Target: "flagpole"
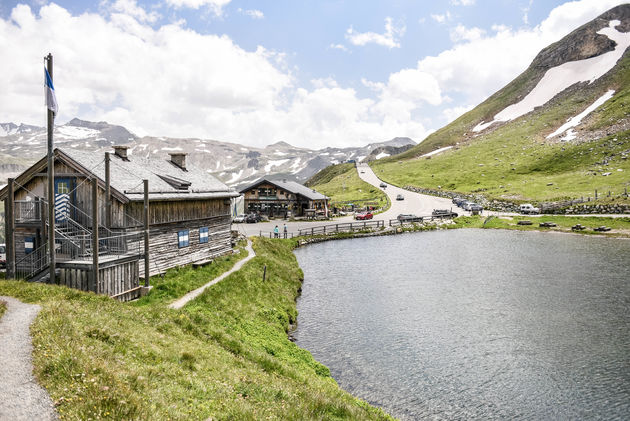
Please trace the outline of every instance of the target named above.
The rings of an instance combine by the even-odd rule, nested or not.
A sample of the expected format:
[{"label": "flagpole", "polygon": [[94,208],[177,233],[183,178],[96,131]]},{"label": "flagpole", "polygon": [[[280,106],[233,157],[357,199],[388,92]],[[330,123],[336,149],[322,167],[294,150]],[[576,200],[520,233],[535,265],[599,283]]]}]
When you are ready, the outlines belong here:
[{"label": "flagpole", "polygon": [[[53,152],[54,148],[53,138],[54,120],[54,112],[47,107],[47,147],[48,189],[48,217],[49,225],[48,236],[49,258],[49,283],[56,283],[56,275],[55,270],[56,266],[55,257],[55,216],[54,171],[54,156]],[[53,55],[49,53],[45,58],[47,65],[47,69],[51,79],[53,79]]]}]

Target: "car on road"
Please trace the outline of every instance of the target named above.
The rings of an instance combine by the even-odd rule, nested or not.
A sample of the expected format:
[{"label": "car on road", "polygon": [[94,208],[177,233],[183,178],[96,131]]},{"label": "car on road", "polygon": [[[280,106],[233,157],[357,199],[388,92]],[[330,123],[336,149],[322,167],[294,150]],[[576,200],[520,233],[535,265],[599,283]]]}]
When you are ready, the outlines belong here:
[{"label": "car on road", "polygon": [[364,174],[366,172],[362,170],[362,171],[359,172],[362,174]]},{"label": "car on road", "polygon": [[386,188],[387,186],[387,184],[383,182],[381,182],[380,185],[381,188]]},{"label": "car on road", "polygon": [[255,213],[251,213],[246,216],[245,221],[247,223],[256,223],[261,221],[262,219],[260,215]]},{"label": "car on road", "polygon": [[420,220],[421,218],[416,215],[412,214],[400,214],[397,216],[397,220],[400,222],[407,222],[411,221]]},{"label": "car on road", "polygon": [[466,199],[459,197],[455,197],[454,199],[453,197],[452,203],[456,205],[457,206],[461,207],[462,205],[466,200]]},{"label": "car on road", "polygon": [[472,205],[476,205],[476,203],[469,201],[464,201],[461,207],[465,210],[469,211],[471,210],[470,207]]},{"label": "car on road", "polygon": [[540,213],[540,209],[536,207],[535,207],[531,204],[523,204],[519,206],[519,212],[522,214],[538,214]]},{"label": "car on road", "polygon": [[432,216],[435,217],[439,217],[454,218],[458,217],[458,214],[448,209],[434,209],[432,212]]},{"label": "car on road", "polygon": [[370,212],[362,212],[355,214],[354,218],[357,220],[368,220],[373,218],[373,214]]},{"label": "car on road", "polygon": [[396,197],[396,200],[404,200],[404,196],[402,194],[398,194]]},{"label": "car on road", "polygon": [[241,223],[245,222],[246,216],[244,215],[236,215],[232,220],[233,223]]},{"label": "car on road", "polygon": [[468,207],[468,210],[472,212],[474,214],[480,214],[483,212],[483,208],[481,205],[474,203],[470,203]]}]

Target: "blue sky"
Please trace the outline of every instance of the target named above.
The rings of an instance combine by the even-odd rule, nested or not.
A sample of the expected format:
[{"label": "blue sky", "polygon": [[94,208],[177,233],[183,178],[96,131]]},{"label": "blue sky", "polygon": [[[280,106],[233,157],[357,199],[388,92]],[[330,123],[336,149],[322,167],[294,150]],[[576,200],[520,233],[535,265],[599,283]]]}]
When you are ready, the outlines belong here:
[{"label": "blue sky", "polygon": [[58,125],[74,117],[122,124],[138,134],[210,138],[259,146],[283,140],[295,145],[314,147],[356,145],[407,135],[418,141],[483,100],[523,71],[540,49],[624,0],[561,0],[330,1],[248,0],[165,0],[157,2],[126,0],[74,1],[1,1],[0,6],[0,49],[14,64],[0,85],[0,120],[42,125],[40,59],[50,50],[55,56],[55,82],[60,110]]}]

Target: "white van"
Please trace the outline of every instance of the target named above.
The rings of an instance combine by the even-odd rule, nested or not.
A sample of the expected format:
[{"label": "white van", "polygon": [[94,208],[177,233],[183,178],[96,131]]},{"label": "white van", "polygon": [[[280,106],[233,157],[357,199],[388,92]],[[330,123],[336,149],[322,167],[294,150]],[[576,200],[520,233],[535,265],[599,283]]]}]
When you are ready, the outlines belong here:
[{"label": "white van", "polygon": [[535,207],[531,204],[521,204],[519,208],[519,212],[522,214],[538,214],[540,213],[540,209]]}]

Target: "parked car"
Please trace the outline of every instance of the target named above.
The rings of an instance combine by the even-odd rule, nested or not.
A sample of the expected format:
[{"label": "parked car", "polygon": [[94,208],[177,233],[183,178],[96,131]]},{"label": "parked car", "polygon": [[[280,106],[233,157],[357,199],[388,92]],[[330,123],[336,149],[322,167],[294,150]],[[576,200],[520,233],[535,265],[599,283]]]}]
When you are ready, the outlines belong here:
[{"label": "parked car", "polygon": [[421,219],[419,217],[413,214],[400,214],[397,216],[397,220],[400,222],[412,221]]},{"label": "parked car", "polygon": [[246,216],[244,215],[236,215],[232,220],[233,223],[241,223],[245,222]]},{"label": "parked car", "polygon": [[361,169],[360,173],[363,174],[366,172],[362,170]]},{"label": "parked car", "polygon": [[0,267],[5,268],[6,268],[6,245],[4,244],[0,244]]},{"label": "parked car", "polygon": [[360,212],[362,213],[357,213],[354,218],[357,220],[366,220],[371,219],[373,218],[373,214],[370,212]]},{"label": "parked car", "polygon": [[470,203],[468,207],[470,208],[468,210],[472,212],[474,214],[480,214],[483,212],[483,208],[481,205],[474,203]]},{"label": "parked car", "polygon": [[452,203],[456,205],[457,206],[461,207],[462,205],[466,200],[466,199],[459,197],[455,197],[454,199],[453,197]]},{"label": "parked car", "polygon": [[521,204],[519,208],[519,212],[523,214],[538,214],[540,213],[540,209],[536,207],[535,207],[531,204]]},{"label": "parked car", "polygon": [[448,209],[434,209],[432,212],[432,216],[435,217],[441,217],[454,218],[458,217],[458,214]]},{"label": "parked car", "polygon": [[381,182],[380,185],[381,188],[386,188],[387,186],[387,184],[383,182]]},{"label": "parked car", "polygon": [[404,200],[404,196],[402,194],[398,194],[396,197],[396,200]]},{"label": "parked car", "polygon": [[262,219],[260,215],[255,213],[251,213],[246,216],[245,221],[247,223],[256,223],[261,221]]}]

